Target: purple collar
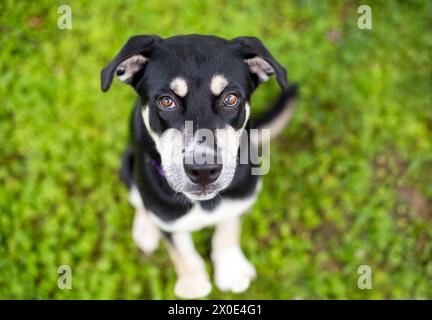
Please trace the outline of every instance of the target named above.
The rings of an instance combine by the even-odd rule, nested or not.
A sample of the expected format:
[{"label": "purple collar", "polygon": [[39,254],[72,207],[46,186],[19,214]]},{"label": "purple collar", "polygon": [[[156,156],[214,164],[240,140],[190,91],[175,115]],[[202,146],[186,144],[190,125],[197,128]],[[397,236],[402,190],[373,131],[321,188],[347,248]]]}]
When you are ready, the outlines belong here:
[{"label": "purple collar", "polygon": [[159,176],[164,177],[165,177],[165,174],[162,168],[156,160],[152,159],[151,158],[151,163],[153,167],[159,175]]}]

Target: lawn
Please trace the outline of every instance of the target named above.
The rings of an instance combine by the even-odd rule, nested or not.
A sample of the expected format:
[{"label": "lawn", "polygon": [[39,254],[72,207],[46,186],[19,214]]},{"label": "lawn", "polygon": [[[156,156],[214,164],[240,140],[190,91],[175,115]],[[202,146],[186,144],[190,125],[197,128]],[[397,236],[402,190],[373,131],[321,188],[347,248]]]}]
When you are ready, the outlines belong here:
[{"label": "lawn", "polygon": [[[99,72],[114,56],[130,35],[157,34],[163,37],[192,33],[213,34],[228,38],[244,35],[259,36],[281,64],[287,67],[290,80],[300,84],[301,92],[293,120],[282,136],[272,142],[270,172],[264,179],[263,191],[251,213],[245,217],[242,244],[247,255],[257,268],[259,277],[244,294],[221,293],[214,287],[209,299],[367,299],[432,298],[432,36],[431,29],[432,3],[428,1],[371,1],[373,25],[371,30],[357,28],[359,1],[141,1],[18,1],[2,0],[0,8],[0,299],[155,299],[174,298],[175,273],[164,246],[151,256],[142,255],[131,239],[132,210],[127,201],[127,192],[118,177],[119,159],[127,141],[128,119],[135,96],[133,90],[117,81],[106,95],[100,91]],[[277,93],[277,86],[274,79],[260,88],[253,99],[253,112],[260,112]],[[72,30],[59,30],[57,7],[67,3],[72,9]],[[70,265],[72,272],[72,290],[60,290],[57,285],[59,265]],[[360,265],[369,265],[372,271],[372,290],[360,290],[357,285]],[[211,229],[193,235],[199,250],[208,259]]]}]

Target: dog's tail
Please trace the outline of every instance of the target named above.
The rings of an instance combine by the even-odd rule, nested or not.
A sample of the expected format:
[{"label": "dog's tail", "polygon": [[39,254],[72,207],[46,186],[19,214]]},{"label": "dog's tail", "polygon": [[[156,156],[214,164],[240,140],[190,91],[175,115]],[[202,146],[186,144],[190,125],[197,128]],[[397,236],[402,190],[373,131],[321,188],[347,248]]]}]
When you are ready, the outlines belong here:
[{"label": "dog's tail", "polygon": [[[251,122],[251,129],[259,129],[257,130],[270,129],[270,138],[274,138],[281,133],[291,118],[294,110],[295,99],[297,95],[298,91],[298,86],[294,84],[295,85],[291,85],[280,94],[276,101],[271,108],[266,111],[263,115],[256,119]],[[256,140],[258,137],[251,136],[251,138],[256,145],[261,145],[261,141]]]},{"label": "dog's tail", "polygon": [[133,151],[131,146],[129,145],[124,152],[121,158],[121,166],[119,172],[121,180],[125,183],[128,188],[130,189],[133,183],[133,174],[132,176],[133,168]]}]

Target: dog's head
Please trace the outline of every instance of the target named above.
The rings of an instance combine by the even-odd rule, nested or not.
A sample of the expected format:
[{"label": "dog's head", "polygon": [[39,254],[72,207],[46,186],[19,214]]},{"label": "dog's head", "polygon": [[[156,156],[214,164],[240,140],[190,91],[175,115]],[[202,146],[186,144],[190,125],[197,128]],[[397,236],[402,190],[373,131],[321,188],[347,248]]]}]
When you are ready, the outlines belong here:
[{"label": "dog's head", "polygon": [[272,56],[259,39],[252,37],[239,37],[232,40],[227,40],[212,36],[190,35],[162,39],[158,36],[144,35],[130,38],[114,59],[101,73],[101,89],[106,92],[110,87],[115,74],[121,81],[131,85],[139,95],[143,104],[142,114],[146,129],[155,143],[157,149],[161,156],[163,170],[169,184],[175,191],[180,192],[192,199],[203,200],[211,199],[231,184],[237,167],[240,138],[249,120],[250,114],[250,96],[259,84],[274,74],[281,88],[287,88],[286,71]]}]

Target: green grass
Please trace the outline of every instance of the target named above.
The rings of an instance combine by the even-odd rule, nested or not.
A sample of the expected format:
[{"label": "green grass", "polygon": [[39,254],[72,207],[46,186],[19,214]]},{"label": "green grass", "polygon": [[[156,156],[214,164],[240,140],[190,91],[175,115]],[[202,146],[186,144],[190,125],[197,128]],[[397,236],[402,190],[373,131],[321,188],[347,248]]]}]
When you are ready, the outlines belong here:
[{"label": "green grass", "polygon": [[[127,121],[134,99],[134,91],[116,81],[108,94],[100,92],[99,73],[132,34],[157,34],[163,37],[192,33],[213,34],[229,38],[241,35],[259,36],[281,64],[287,67],[290,79],[301,84],[301,94],[295,115],[288,129],[272,145],[270,173],[265,177],[263,191],[252,211],[244,220],[243,247],[258,270],[259,277],[246,292],[238,295],[220,293],[215,287],[208,298],[298,299],[325,298],[432,298],[432,122],[431,69],[432,35],[430,29],[431,1],[370,1],[373,15],[373,30],[357,29],[357,1],[279,1],[216,1],[206,4],[202,1],[130,1],[126,3],[107,1],[67,1],[73,11],[73,30],[57,30],[57,6],[66,2],[44,1],[25,2],[4,0],[0,7],[0,298],[59,299],[150,299],[173,298],[174,271],[164,247],[148,258],[138,251],[131,238],[132,209],[127,202],[127,192],[118,179],[119,158],[127,140]],[[253,101],[255,110],[261,110],[278,91],[274,81],[261,87]],[[57,285],[57,267],[64,264],[70,265],[73,273],[72,290],[58,290]],[[359,290],[357,268],[364,263],[373,269],[373,290]],[[208,259],[211,229],[194,235],[199,251]]]}]

